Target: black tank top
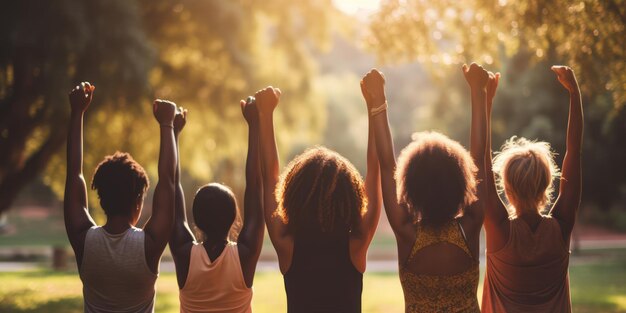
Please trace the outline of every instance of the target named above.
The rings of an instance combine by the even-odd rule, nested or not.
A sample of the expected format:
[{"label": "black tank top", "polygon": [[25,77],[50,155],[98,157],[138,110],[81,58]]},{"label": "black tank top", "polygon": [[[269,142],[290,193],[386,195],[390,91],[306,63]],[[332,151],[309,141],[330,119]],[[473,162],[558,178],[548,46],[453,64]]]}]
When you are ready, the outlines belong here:
[{"label": "black tank top", "polygon": [[294,246],[292,262],[290,267],[284,277],[289,313],[354,313],[361,312],[361,300],[363,275],[354,266],[350,258],[349,241],[349,233],[345,231],[329,233],[323,233],[310,228],[297,233],[294,237]]}]

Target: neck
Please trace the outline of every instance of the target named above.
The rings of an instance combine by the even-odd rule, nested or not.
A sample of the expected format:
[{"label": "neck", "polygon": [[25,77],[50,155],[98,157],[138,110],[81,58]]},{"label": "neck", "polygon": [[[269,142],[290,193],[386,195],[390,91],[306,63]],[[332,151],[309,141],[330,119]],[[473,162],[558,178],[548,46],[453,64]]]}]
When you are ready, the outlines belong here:
[{"label": "neck", "polygon": [[107,217],[107,221],[106,223],[103,227],[106,231],[112,234],[118,234],[123,232],[127,230],[133,226],[129,221],[129,217],[123,216],[109,216],[111,217]]},{"label": "neck", "polygon": [[541,217],[541,214],[536,210],[521,210],[518,212],[516,212],[517,217],[519,217],[527,219],[535,219]]},{"label": "neck", "polygon": [[221,245],[226,245],[228,241],[227,242],[227,237],[219,238],[212,238],[206,237],[203,243],[208,247],[220,246]]}]

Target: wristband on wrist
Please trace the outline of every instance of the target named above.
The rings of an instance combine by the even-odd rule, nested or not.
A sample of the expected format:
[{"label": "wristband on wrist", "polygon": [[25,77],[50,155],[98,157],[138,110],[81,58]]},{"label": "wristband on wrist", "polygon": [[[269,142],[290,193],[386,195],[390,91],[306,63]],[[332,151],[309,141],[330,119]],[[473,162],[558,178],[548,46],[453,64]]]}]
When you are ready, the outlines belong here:
[{"label": "wristband on wrist", "polygon": [[388,106],[388,104],[386,100],[383,104],[377,107],[371,109],[370,112],[370,116],[373,116],[378,114],[386,110]]},{"label": "wristband on wrist", "polygon": [[173,125],[165,124],[160,124],[161,127],[166,127],[174,129]]}]

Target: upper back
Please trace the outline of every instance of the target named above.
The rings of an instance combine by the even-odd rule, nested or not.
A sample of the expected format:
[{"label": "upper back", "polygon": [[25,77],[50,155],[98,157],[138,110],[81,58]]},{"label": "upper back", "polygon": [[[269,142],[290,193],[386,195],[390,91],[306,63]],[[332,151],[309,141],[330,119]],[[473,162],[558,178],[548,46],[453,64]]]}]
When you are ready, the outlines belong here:
[{"label": "upper back", "polygon": [[556,259],[560,259],[569,254],[569,250],[563,238],[560,225],[557,220],[549,216],[543,216],[541,220],[534,231],[530,227],[527,222],[520,218],[515,218],[510,220],[510,232],[508,241],[502,249],[487,254],[497,254],[499,259],[507,260],[518,266],[542,264]]},{"label": "upper back", "polygon": [[85,305],[85,311],[90,312],[108,311],[131,312],[153,312],[155,293],[155,282],[158,274],[151,272],[146,262],[144,247],[145,233],[140,229],[132,227],[120,234],[110,234],[101,227],[95,226],[88,230],[85,240],[84,253],[79,273],[82,281]]},{"label": "upper back", "polygon": [[349,241],[349,233],[332,235],[314,231],[310,232],[301,231],[294,236],[294,250],[291,265],[284,276],[289,312],[313,311],[318,312],[361,312],[362,275],[353,264],[350,256]]},{"label": "upper back", "polygon": [[558,221],[548,216],[543,216],[534,231],[521,217],[510,220],[509,238],[504,247],[497,251],[491,252],[487,251],[487,263],[483,296],[483,307],[490,311],[508,311],[515,312],[519,311],[538,312],[571,312],[568,274],[569,254],[568,248],[563,239],[560,226]]},{"label": "upper back", "polygon": [[457,219],[439,227],[418,225],[415,243],[409,257],[400,267],[400,276],[405,298],[406,312],[436,312],[449,311],[453,309],[465,312],[479,312],[476,294],[479,277],[478,261],[470,253],[463,231]]},{"label": "upper back", "polygon": [[252,297],[252,289],[246,286],[241,267],[237,245],[233,243],[228,243],[220,255],[213,262],[209,257],[204,246],[200,244],[194,244],[191,250],[188,275],[184,286],[180,291],[180,297],[181,312],[189,312],[199,308],[206,312],[250,312],[250,304]]}]

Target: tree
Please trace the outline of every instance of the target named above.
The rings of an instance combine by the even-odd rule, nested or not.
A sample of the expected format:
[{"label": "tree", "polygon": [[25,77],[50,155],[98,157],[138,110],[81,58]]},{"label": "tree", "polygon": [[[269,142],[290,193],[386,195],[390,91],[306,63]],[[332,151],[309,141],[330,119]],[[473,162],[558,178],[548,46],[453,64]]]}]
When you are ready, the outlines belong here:
[{"label": "tree", "polygon": [[583,92],[591,95],[611,91],[616,108],[621,108],[626,102],[624,90],[626,83],[626,7],[624,0],[547,1],[535,0],[514,1],[502,0],[483,0],[461,1],[447,0],[432,2],[414,0],[410,1],[384,0],[379,11],[373,18],[370,27],[372,35],[369,42],[371,47],[378,52],[383,60],[397,60],[418,58],[436,64],[457,64],[474,60],[482,63],[491,64],[500,60],[503,54],[510,57],[521,51],[530,51],[534,60],[557,60],[568,64],[580,73]]},{"label": "tree", "polygon": [[127,1],[75,1],[65,0],[50,2],[25,0],[5,2],[0,14],[0,123],[0,207],[0,213],[8,209],[19,191],[28,183],[39,175],[64,143],[66,136],[65,125],[70,112],[67,102],[67,91],[76,83],[86,77],[97,84],[100,92],[110,95],[107,105],[120,108],[123,103],[135,99],[144,91],[147,84],[147,73],[151,60],[151,50],[138,22],[138,11],[135,3]]},{"label": "tree", "polygon": [[624,135],[626,70],[626,4],[619,0],[547,1],[532,0],[518,1],[440,1],[436,2],[387,0],[382,3],[380,11],[374,15],[370,24],[371,35],[368,41],[370,47],[386,62],[418,59],[437,77],[445,77],[440,101],[431,111],[433,120],[448,129],[454,137],[463,138],[463,131],[468,129],[467,100],[458,81],[458,64],[474,61],[485,64],[489,69],[502,71],[503,75],[502,85],[495,100],[493,121],[494,149],[507,138],[514,134],[551,142],[561,159],[564,153],[567,107],[564,93],[548,69],[551,64],[560,63],[571,65],[576,71],[581,84],[585,104],[584,187],[583,201],[596,204],[599,208],[607,210],[616,202],[622,201],[626,184],[626,166],[622,161],[626,156],[626,150],[617,138]]},{"label": "tree", "polygon": [[[187,134],[181,145],[183,171],[193,178],[189,183],[205,182],[209,179],[219,180],[238,188],[243,185],[243,158],[245,146],[245,127],[239,111],[238,100],[269,84],[280,86],[285,92],[277,123],[283,130],[277,135],[285,147],[317,138],[323,123],[323,113],[316,108],[315,90],[310,79],[315,70],[308,58],[312,47],[324,47],[327,28],[326,18],[330,0],[311,3],[274,0],[261,3],[252,1],[203,1],[197,0],[167,1],[81,1],[64,0],[63,5],[32,1],[19,2],[1,13],[14,22],[3,20],[5,35],[1,45],[15,50],[15,34],[22,23],[37,31],[33,41],[39,43],[43,39],[68,45],[49,52],[45,43],[31,49],[37,53],[45,52],[49,66],[58,69],[58,73],[50,73],[42,83],[55,97],[45,96],[46,105],[41,106],[51,112],[49,119],[31,122],[41,132],[24,134],[25,140],[39,143],[41,135],[54,134],[56,139],[47,157],[38,168],[24,167],[34,174],[24,179],[24,183],[42,173],[42,180],[60,194],[63,186],[64,154],[55,152],[64,144],[67,109],[66,93],[75,81],[90,80],[97,86],[91,110],[87,113],[85,140],[85,173],[88,177],[102,157],[117,150],[129,151],[151,174],[156,172],[157,139],[154,134],[149,103],[156,97],[171,99],[191,111]],[[0,90],[12,90],[17,83],[8,78],[0,82]],[[1,163],[3,172],[20,163],[14,159]],[[23,123],[24,118],[8,113],[1,116]],[[33,148],[26,143],[21,156],[27,157]],[[14,196],[22,186],[17,186],[3,192]],[[10,77],[11,64],[3,67],[3,77]],[[27,8],[38,13],[29,20],[25,19]],[[3,57],[7,64],[15,61],[14,53]],[[17,106],[10,98],[0,94],[1,101]],[[6,138],[17,142],[21,140],[10,132]],[[97,202],[97,196],[91,193],[92,208]],[[7,201],[0,211],[7,209],[11,201]]]}]

